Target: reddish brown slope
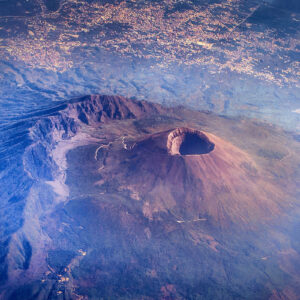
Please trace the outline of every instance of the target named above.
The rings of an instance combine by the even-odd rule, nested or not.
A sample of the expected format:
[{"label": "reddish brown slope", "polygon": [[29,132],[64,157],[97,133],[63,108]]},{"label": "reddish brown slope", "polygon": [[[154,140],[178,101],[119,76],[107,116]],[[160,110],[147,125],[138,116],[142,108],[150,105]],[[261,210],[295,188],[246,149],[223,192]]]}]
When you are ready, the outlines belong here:
[{"label": "reddish brown slope", "polygon": [[95,124],[101,122],[105,122],[111,120],[119,120],[136,118],[140,118],[146,114],[156,113],[160,113],[164,111],[163,107],[160,105],[143,101],[138,101],[120,96],[112,96],[94,95],[90,95],[73,101],[69,106],[70,109],[76,111],[75,115],[85,124]]},{"label": "reddish brown slope", "polygon": [[100,183],[117,180],[123,191],[128,190],[133,198],[142,202],[143,214],[151,220],[163,212],[170,212],[176,216],[179,222],[207,219],[222,227],[232,224],[238,224],[243,225],[266,220],[280,213],[281,209],[284,205],[284,197],[277,187],[266,179],[249,155],[228,142],[212,134],[185,128],[180,128],[173,130],[157,133],[137,142],[133,148],[121,149],[116,145],[103,154],[105,167],[100,170],[103,179]]}]

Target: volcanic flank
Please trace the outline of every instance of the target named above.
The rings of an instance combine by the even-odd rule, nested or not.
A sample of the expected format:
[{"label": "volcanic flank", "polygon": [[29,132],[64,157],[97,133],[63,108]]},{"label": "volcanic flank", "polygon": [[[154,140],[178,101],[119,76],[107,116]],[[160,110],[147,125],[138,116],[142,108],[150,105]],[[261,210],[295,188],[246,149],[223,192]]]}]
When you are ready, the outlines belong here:
[{"label": "volcanic flank", "polygon": [[228,142],[214,135],[206,132],[183,127],[152,134],[141,140],[134,142],[131,148],[126,147],[121,148],[116,145],[102,151],[99,159],[103,162],[104,168],[100,168],[101,182],[117,181],[121,191],[127,190],[138,200],[142,200],[144,215],[150,219],[163,212],[171,212],[176,216],[178,221],[195,220],[207,217],[216,225],[223,227],[232,223],[243,225],[259,221],[263,222],[267,219],[278,214],[284,206],[282,192],[274,185],[264,179],[259,169],[249,155]]},{"label": "volcanic flank", "polygon": [[278,299],[296,299],[300,292],[299,255],[299,192],[297,182],[299,175],[299,143],[291,135],[276,128],[250,120],[224,118],[203,112],[196,112],[180,108],[167,109],[160,105],[118,97],[93,95],[67,102],[57,107],[36,113],[24,121],[1,129],[0,164],[3,191],[1,197],[0,298],[16,300],[33,299]]}]

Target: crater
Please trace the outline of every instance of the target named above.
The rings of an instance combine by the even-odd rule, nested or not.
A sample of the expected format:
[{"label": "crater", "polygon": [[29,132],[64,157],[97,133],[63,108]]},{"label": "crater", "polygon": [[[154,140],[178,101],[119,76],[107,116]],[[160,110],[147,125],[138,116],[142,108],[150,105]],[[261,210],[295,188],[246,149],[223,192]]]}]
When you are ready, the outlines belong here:
[{"label": "crater", "polygon": [[177,128],[170,133],[168,137],[167,144],[168,151],[172,155],[200,155],[209,153],[214,150],[215,145],[209,139],[204,133],[200,131],[187,128]]},{"label": "crater", "polygon": [[200,135],[196,133],[188,133],[190,132],[183,134],[183,139],[180,146],[179,151],[180,155],[196,155],[205,154],[211,152],[214,148],[214,144],[210,142],[206,136],[204,135]]}]

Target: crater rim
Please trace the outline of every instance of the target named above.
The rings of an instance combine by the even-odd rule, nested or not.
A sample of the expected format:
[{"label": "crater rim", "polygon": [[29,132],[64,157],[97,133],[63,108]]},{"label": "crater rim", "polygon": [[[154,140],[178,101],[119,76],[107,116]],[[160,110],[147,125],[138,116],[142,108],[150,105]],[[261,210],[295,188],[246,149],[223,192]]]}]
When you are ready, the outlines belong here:
[{"label": "crater rim", "polygon": [[191,129],[192,128],[180,127],[182,128],[177,128],[171,131],[168,136],[167,141],[167,150],[170,155],[191,156],[191,155],[196,156],[208,154],[214,150],[215,145],[208,137],[205,133],[199,130]]}]

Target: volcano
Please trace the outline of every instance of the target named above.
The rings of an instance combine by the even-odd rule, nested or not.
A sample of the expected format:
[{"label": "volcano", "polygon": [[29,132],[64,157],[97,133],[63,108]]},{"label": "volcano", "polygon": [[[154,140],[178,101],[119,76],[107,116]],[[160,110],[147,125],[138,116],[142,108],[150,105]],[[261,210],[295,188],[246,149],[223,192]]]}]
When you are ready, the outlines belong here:
[{"label": "volcano", "polygon": [[121,97],[92,95],[70,101],[48,110],[38,112],[22,122],[0,128],[1,140],[6,141],[1,153],[2,203],[0,230],[0,299],[22,300],[31,299],[296,299],[300,292],[299,255],[299,174],[299,143],[291,134],[255,120],[226,118],[205,112],[197,112],[178,107],[166,108],[160,105]]},{"label": "volcano", "polygon": [[282,202],[283,195],[276,185],[267,181],[259,168],[249,154],[230,143],[210,133],[189,128],[180,127],[162,132],[152,134],[141,140],[131,141],[132,147],[127,147],[125,142],[119,145],[112,145],[102,151],[100,159],[104,166],[99,172],[102,178],[100,184],[112,181],[118,182],[120,191],[127,191],[139,201],[143,202],[143,211],[145,216],[152,220],[159,213],[171,211],[177,218],[179,222],[209,218],[216,226],[225,227],[231,224],[238,224],[242,226],[262,222],[279,214],[287,203]]}]

